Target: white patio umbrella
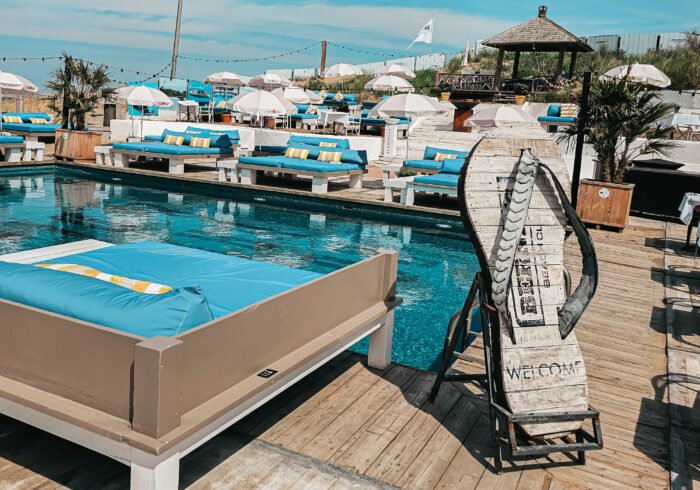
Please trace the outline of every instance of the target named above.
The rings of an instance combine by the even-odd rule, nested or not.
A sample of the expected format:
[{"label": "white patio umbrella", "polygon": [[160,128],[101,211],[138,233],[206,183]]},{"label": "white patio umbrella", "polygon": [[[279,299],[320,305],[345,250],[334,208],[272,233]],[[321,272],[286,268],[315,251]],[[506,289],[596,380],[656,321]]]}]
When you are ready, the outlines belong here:
[{"label": "white patio umbrella", "polygon": [[248,84],[243,77],[235,73],[229,72],[218,72],[208,75],[204,80],[205,83],[219,85],[224,85],[238,87],[243,86]]},{"label": "white patio umbrella", "polygon": [[378,70],[376,73],[378,75],[389,75],[398,76],[407,79],[414,79],[416,76],[414,72],[400,64],[395,63],[386,65]]},{"label": "white patio umbrella", "polygon": [[326,69],[322,74],[323,78],[333,78],[340,77],[355,76],[362,75],[363,71],[358,67],[354,65],[350,64],[342,63],[338,63]]},{"label": "white patio umbrella", "polygon": [[2,102],[3,90],[14,94],[35,93],[39,90],[35,85],[23,77],[7,72],[0,72],[0,131],[2,128]]},{"label": "white patio umbrella", "polygon": [[143,141],[143,108],[148,106],[165,107],[171,107],[174,103],[166,94],[157,89],[141,85],[142,86],[130,86],[119,88],[116,93],[117,99],[127,103],[128,105],[139,106],[142,108],[141,113],[141,124],[140,137]]},{"label": "white patio umbrella", "polygon": [[401,92],[412,91],[414,88],[410,82],[403,78],[397,76],[387,75],[383,75],[375,78],[369,81],[363,88],[374,91],[388,91],[395,92],[399,91]]},{"label": "white patio umbrella", "polygon": [[320,104],[323,102],[323,98],[318,94],[310,90],[299,87],[280,87],[272,91],[273,94],[281,98],[283,98],[295,104]]},{"label": "white patio umbrella", "polygon": [[288,79],[280,75],[273,73],[266,73],[254,77],[250,79],[248,85],[255,88],[267,89],[269,90],[280,87],[287,87],[292,85],[292,82]]},{"label": "white patio umbrella", "polygon": [[486,128],[522,124],[538,123],[536,119],[522,109],[504,105],[489,105],[479,110],[464,123],[464,126],[470,126]]},{"label": "white patio umbrella", "polygon": [[629,65],[624,65],[616,67],[602,75],[600,79],[604,81],[614,79],[620,80],[627,77],[630,82],[654,86],[664,88],[671,85],[671,81],[669,77],[653,65],[645,64],[635,64]]}]

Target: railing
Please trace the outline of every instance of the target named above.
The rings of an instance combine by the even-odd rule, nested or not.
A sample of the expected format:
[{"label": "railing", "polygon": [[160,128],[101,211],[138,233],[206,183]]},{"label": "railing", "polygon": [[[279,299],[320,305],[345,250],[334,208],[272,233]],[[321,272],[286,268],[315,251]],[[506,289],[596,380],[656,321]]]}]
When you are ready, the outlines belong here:
[{"label": "railing", "polygon": [[496,89],[496,79],[495,75],[479,74],[460,74],[436,73],[435,88],[440,90],[455,91],[478,92],[514,92],[516,85],[521,84],[527,87],[529,92],[551,91],[554,87],[554,79],[544,77],[521,79],[502,79],[499,87]]}]

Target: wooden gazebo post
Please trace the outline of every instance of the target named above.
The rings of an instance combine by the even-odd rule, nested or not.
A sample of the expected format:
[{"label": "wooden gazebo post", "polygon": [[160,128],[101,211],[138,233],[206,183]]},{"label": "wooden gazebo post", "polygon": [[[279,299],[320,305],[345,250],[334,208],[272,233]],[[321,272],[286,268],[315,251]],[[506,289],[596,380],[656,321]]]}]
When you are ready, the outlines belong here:
[{"label": "wooden gazebo post", "polygon": [[502,71],[505,52],[503,48],[499,49],[496,67],[494,79],[494,91],[500,91],[502,75]]},{"label": "wooden gazebo post", "polygon": [[565,56],[565,48],[562,46],[560,49],[555,72],[554,81],[555,85],[560,82],[563,69],[563,65]]},{"label": "wooden gazebo post", "polygon": [[520,56],[521,52],[519,51],[515,51],[514,61],[512,75],[511,79],[517,79],[518,77],[519,68],[520,60]]}]

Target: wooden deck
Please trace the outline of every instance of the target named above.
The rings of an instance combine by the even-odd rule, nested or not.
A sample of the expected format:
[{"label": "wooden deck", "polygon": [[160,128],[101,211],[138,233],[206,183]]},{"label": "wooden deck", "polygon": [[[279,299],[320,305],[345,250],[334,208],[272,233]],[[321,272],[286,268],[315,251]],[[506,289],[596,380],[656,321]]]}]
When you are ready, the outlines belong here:
[{"label": "wooden deck", "polygon": [[[667,243],[666,224],[634,218],[623,234],[592,230],[600,263],[600,285],[596,296],[576,330],[588,371],[591,403],[601,411],[605,450],[590,453],[586,466],[563,466],[552,462],[567,462],[565,455],[528,461],[529,469],[507,467],[502,477],[492,473],[490,438],[483,398],[474,386],[445,385],[434,405],[426,400],[435,375],[396,364],[381,372],[367,368],[363,356],[345,354],[182,460],[181,486],[196,488],[374,488],[386,485],[410,488],[524,488],[541,489],[578,488],[668,488],[671,468],[687,468],[688,478],[698,477],[697,378],[692,385],[691,368],[700,364],[700,352],[684,349],[686,370],[679,389],[668,371],[664,266],[673,263],[679,252]],[[124,488],[128,483],[128,467],[12,420],[0,416],[0,488]],[[697,315],[698,287],[679,286],[691,306],[673,327],[686,329],[678,340],[697,344],[697,332],[689,329]],[[576,244],[568,244],[567,266],[576,274],[579,268]],[[671,419],[681,413],[692,425],[672,430]],[[680,441],[683,451],[671,450],[671,436]],[[676,406],[669,405],[669,391],[681,402]],[[474,366],[459,364],[456,369],[467,370]],[[681,454],[683,464],[670,463]]]}]

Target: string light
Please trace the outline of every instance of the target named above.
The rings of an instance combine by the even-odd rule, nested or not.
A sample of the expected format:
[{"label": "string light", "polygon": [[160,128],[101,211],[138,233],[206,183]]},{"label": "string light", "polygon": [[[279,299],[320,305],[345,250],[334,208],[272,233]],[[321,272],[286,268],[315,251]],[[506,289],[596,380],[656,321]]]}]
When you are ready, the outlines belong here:
[{"label": "string light", "polygon": [[306,51],[321,44],[321,40],[307,46],[294,50],[274,55],[256,58],[240,58],[230,59],[210,58],[192,57],[190,56],[178,55],[178,58],[187,60],[210,63],[243,63],[264,61],[282,58]]}]

